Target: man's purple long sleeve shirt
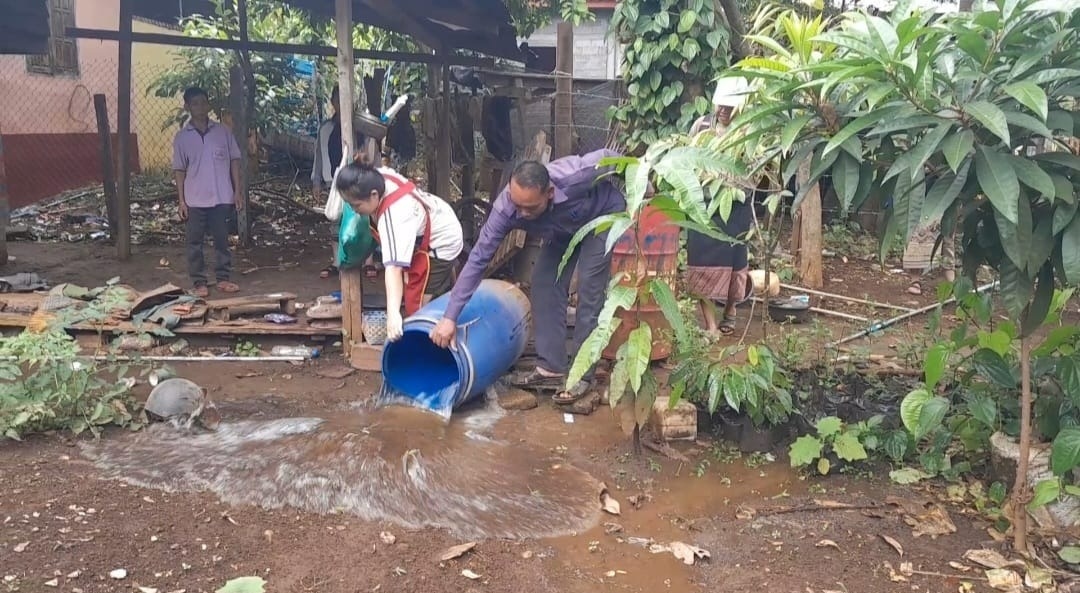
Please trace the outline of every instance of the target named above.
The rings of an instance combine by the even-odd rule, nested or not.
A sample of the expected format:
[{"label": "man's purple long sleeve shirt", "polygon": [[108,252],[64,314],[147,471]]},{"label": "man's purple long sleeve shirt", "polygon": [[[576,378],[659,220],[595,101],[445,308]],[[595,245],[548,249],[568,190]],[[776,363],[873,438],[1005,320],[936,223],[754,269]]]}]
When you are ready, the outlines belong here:
[{"label": "man's purple long sleeve shirt", "polygon": [[527,220],[520,217],[510,199],[508,188],[503,190],[496,199],[475,245],[452,290],[444,317],[455,322],[483,278],[485,270],[507,234],[514,229],[522,229],[547,241],[568,245],[574,234],[591,221],[601,216],[625,210],[625,195],[610,180],[598,178],[609,172],[611,168],[597,168],[602,159],[621,155],[609,150],[599,150],[580,156],[568,156],[546,164],[554,190],[553,204],[549,210],[535,220]]}]

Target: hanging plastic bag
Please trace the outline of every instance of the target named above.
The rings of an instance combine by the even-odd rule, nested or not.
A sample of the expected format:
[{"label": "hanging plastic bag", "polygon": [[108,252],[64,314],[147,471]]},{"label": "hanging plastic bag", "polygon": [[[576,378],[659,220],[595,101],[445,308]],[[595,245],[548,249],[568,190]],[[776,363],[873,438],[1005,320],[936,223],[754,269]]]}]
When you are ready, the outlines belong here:
[{"label": "hanging plastic bag", "polygon": [[340,268],[358,267],[363,265],[366,260],[375,250],[376,242],[371,232],[370,227],[369,217],[355,213],[352,208],[344,204],[342,210],[339,233],[338,259]]},{"label": "hanging plastic bag", "polygon": [[324,206],[324,215],[331,221],[336,221],[340,220],[343,214],[343,210],[344,202],[340,194],[337,189],[337,174],[341,169],[340,165],[335,171],[329,188],[327,200]]}]

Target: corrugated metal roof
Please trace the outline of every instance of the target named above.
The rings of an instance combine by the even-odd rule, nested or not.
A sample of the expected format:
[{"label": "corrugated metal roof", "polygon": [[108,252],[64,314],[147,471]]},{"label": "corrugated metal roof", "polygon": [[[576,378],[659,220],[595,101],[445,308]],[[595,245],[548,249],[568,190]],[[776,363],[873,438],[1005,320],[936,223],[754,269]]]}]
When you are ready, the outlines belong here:
[{"label": "corrugated metal roof", "polygon": [[[501,0],[353,0],[354,21],[407,35],[427,46],[441,45],[448,50],[469,50],[497,57],[520,59],[514,28],[511,23],[509,12]],[[0,47],[0,53],[32,54],[46,52],[49,30],[47,16],[47,0],[0,0]],[[138,0],[134,5],[134,15],[167,22],[179,19],[182,6],[183,15],[208,12],[209,3],[205,0]],[[283,3],[307,9],[313,14],[328,18],[334,15],[334,0],[287,0]]]}]

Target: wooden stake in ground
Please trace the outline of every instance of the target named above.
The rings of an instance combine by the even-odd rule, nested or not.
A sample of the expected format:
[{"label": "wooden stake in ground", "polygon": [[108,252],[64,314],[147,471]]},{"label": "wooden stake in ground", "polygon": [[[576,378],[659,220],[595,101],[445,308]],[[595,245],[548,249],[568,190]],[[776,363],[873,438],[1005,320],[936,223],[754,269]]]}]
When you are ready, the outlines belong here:
[{"label": "wooden stake in ground", "polygon": [[[802,283],[813,290],[823,288],[822,235],[822,209],[820,185],[816,183],[807,193],[794,216],[795,226],[793,237],[796,268]],[[800,166],[797,176],[797,185],[801,190],[807,183],[810,176],[810,163],[808,159]]]},{"label": "wooden stake in ground", "polygon": [[1032,403],[1030,358],[1031,354],[1030,337],[1022,337],[1020,358],[1021,370],[1021,420],[1019,442],[1019,456],[1012,495],[1012,523],[1014,531],[1014,549],[1026,557],[1028,553],[1027,538],[1027,505],[1030,499],[1027,477],[1030,459],[1031,439],[1031,411]]},{"label": "wooden stake in ground", "polygon": [[[335,23],[338,47],[337,64],[339,81],[341,136],[343,160],[343,165],[351,161],[354,153],[354,128],[353,124],[354,88],[352,33],[353,22],[352,13],[352,2],[348,0],[335,0]],[[339,272],[342,297],[342,316],[343,348],[345,356],[351,359],[354,346],[362,342],[362,270],[358,268],[348,268],[342,267]]]},{"label": "wooden stake in ground", "polygon": [[[109,224],[111,229],[116,229],[118,225],[115,173],[111,135],[111,129],[108,117],[106,98],[105,94],[95,94],[93,98],[100,145],[103,187]],[[115,235],[111,239],[116,240]]]},{"label": "wooden stake in ground", "polygon": [[4,154],[2,138],[2,134],[0,134],[0,269],[7,265],[8,261],[7,239],[6,239],[10,213],[9,210],[9,195],[7,186],[6,173],[4,163]]},{"label": "wooden stake in ground", "polygon": [[115,229],[115,238],[118,259],[123,260],[129,259],[131,254],[130,164],[131,150],[131,91],[132,57],[132,24],[134,0],[120,0],[119,12],[118,74],[117,95],[118,170],[117,179],[117,225]]}]

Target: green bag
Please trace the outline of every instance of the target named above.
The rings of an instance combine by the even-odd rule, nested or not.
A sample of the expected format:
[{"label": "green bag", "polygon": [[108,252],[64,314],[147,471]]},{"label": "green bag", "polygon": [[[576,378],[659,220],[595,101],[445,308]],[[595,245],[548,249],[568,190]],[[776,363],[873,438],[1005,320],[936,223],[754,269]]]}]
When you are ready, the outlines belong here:
[{"label": "green bag", "polygon": [[340,268],[345,268],[362,266],[368,257],[375,251],[376,245],[375,239],[371,232],[369,216],[356,214],[348,204],[344,204],[339,229],[338,264]]}]

